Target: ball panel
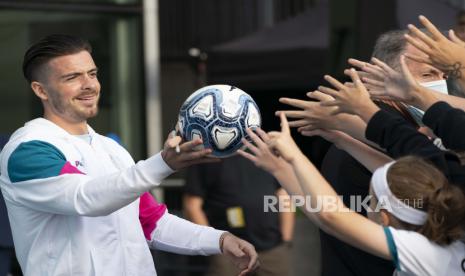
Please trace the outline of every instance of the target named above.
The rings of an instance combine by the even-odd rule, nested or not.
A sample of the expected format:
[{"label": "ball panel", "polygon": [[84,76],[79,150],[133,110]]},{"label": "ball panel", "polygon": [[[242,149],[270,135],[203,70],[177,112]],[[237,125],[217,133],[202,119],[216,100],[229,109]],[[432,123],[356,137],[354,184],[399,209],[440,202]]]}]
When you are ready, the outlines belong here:
[{"label": "ball panel", "polygon": [[214,102],[214,96],[212,95],[208,95],[202,98],[200,98],[197,102],[196,101],[190,109],[189,107],[189,114],[192,118],[193,117],[201,118],[205,120],[210,120],[213,118],[214,114],[213,108]]},{"label": "ball panel", "polygon": [[215,125],[212,129],[211,134],[213,141],[218,149],[223,150],[224,150],[239,136],[239,132],[237,128],[235,127],[230,127],[228,128]]},{"label": "ball panel", "polygon": [[200,89],[196,91],[186,100],[181,108],[178,120],[178,126],[182,135],[185,140],[191,140],[197,138],[202,138],[203,144],[199,148],[212,148],[212,155],[220,158],[227,157],[235,153],[240,148],[244,146],[241,141],[242,137],[249,138],[245,131],[246,127],[259,127],[261,123],[260,113],[258,108],[253,100],[248,94],[237,88],[227,85],[212,85]]}]

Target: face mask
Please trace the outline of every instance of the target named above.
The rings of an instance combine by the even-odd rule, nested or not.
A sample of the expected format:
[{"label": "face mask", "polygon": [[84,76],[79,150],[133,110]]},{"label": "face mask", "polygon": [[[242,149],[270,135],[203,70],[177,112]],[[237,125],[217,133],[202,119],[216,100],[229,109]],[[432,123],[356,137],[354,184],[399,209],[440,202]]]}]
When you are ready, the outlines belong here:
[{"label": "face mask", "polygon": [[[436,80],[438,81],[434,81],[421,83],[419,84],[427,88],[444,94],[448,94],[448,91],[447,84],[446,80]],[[415,121],[419,126],[424,126],[422,120],[424,113],[425,112],[415,107],[409,105],[407,108],[408,111]]]},{"label": "face mask", "polygon": [[447,84],[446,80],[443,79],[441,80],[420,83],[422,86],[435,91],[445,94],[449,94],[448,91]]}]

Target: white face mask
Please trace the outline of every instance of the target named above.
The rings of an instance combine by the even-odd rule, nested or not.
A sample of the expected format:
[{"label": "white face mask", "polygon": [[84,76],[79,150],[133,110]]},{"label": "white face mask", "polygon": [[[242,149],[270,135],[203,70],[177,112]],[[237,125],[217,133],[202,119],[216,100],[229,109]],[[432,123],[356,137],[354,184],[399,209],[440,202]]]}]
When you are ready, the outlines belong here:
[{"label": "white face mask", "polygon": [[438,92],[445,94],[449,94],[448,91],[447,84],[446,80],[443,79],[441,80],[420,83],[422,86]]},{"label": "white face mask", "polygon": [[[438,81],[424,82],[419,84],[422,85],[422,86],[435,91],[440,92],[438,93],[448,94],[448,91],[447,84],[446,80],[436,80]],[[417,123],[418,125],[423,126],[422,120],[424,113],[424,111],[412,106],[407,106],[407,110],[408,110],[410,114]]]}]

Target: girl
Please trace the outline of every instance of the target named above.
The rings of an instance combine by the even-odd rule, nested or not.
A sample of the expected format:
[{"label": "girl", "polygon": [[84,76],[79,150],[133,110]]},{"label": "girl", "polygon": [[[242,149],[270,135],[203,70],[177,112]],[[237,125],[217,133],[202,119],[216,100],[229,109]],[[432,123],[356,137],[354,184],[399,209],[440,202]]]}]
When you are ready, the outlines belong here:
[{"label": "girl", "polygon": [[[370,186],[370,193],[373,197],[370,206],[372,210],[382,209],[378,212],[370,212],[369,219],[349,210],[310,161],[306,158],[292,139],[286,117],[280,113],[282,131],[267,134],[259,129],[258,135],[250,135],[255,145],[246,143],[253,155],[240,150],[240,154],[267,170],[276,177],[285,188],[290,190],[290,195],[307,195],[312,210],[320,210],[316,212],[303,208],[308,217],[325,231],[350,244],[370,253],[393,261],[396,267],[395,275],[463,275],[465,271],[465,244],[459,240],[463,235],[462,225],[465,212],[465,197],[459,188],[448,184],[441,172],[423,160],[413,157],[405,157],[393,162],[389,162],[375,171]],[[279,156],[270,158],[272,152]],[[289,179],[296,179],[297,184]]]}]

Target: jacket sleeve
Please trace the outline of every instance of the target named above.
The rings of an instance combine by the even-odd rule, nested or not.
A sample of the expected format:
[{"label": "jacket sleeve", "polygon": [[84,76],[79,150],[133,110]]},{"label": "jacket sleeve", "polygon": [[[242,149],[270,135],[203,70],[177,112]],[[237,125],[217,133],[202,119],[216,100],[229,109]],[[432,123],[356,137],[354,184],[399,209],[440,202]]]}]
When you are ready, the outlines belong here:
[{"label": "jacket sleeve", "polygon": [[100,216],[107,215],[134,201],[144,192],[158,185],[166,177],[173,172],[163,160],[160,153],[121,171],[99,177],[91,177],[82,173],[65,160],[63,155],[52,145],[42,142],[37,145],[29,144],[24,147],[19,146],[8,158],[8,176],[2,174],[0,178],[3,192],[5,197],[14,203],[23,205],[35,210],[57,214],[69,215]]},{"label": "jacket sleeve", "polygon": [[224,231],[217,230],[211,227],[198,225],[186,220],[170,214],[169,214],[167,210],[157,223],[157,226],[151,234],[151,240],[148,241],[151,248],[174,253],[186,255],[206,255],[221,254],[219,240]]},{"label": "jacket sleeve", "polygon": [[452,150],[461,151],[465,151],[465,131],[461,128],[465,128],[465,111],[451,107],[447,102],[437,102],[426,111],[423,118],[423,123],[430,128],[431,128],[436,135],[441,138],[445,147]]},{"label": "jacket sleeve", "polygon": [[366,138],[386,149],[388,155],[396,159],[408,155],[413,155],[421,157],[430,161],[440,170],[441,170],[450,181],[464,188],[465,178],[465,167],[461,166],[459,158],[454,153],[441,150],[435,146],[429,138],[419,132],[400,117],[392,115],[380,109],[367,124],[366,133]]}]

